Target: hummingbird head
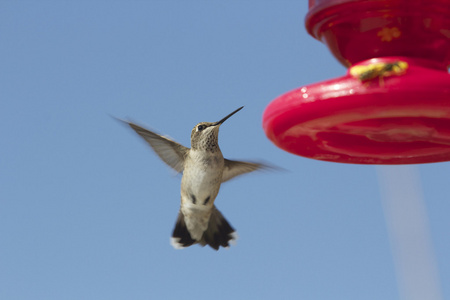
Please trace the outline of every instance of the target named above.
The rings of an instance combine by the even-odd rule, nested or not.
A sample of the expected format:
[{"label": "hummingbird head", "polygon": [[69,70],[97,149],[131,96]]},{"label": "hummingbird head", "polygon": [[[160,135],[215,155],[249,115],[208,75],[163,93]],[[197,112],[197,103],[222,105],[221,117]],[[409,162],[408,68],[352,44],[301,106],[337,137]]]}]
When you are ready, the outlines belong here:
[{"label": "hummingbird head", "polygon": [[242,106],[219,121],[214,123],[208,122],[202,122],[197,124],[193,129],[191,133],[191,148],[195,150],[205,150],[209,151],[214,152],[219,149],[218,140],[218,134],[220,125],[226,121],[230,117],[244,107]]}]

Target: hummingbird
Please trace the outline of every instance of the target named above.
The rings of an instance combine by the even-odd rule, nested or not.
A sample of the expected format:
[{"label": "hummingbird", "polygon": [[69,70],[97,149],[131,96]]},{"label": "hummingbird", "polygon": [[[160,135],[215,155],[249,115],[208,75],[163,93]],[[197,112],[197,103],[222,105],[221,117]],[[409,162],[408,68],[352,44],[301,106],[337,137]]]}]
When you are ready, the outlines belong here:
[{"label": "hummingbird", "polygon": [[151,146],[160,159],[177,172],[182,173],[181,186],[181,203],[180,208],[171,239],[172,246],[176,249],[188,247],[194,244],[208,245],[217,251],[221,247],[227,247],[237,239],[237,234],[234,229],[214,204],[222,183],[242,174],[248,173],[266,166],[258,163],[230,160],[224,158],[218,143],[218,135],[220,126],[229,118],[243,108],[242,106],[217,122],[200,122],[191,131],[191,148],[186,147],[168,138],[130,122],[124,121]]}]

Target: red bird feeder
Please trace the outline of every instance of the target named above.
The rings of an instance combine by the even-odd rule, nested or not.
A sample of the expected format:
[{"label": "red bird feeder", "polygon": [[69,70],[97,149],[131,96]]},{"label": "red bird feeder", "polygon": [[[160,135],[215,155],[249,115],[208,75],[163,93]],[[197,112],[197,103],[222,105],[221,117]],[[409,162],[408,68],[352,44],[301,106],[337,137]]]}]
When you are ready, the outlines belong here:
[{"label": "red bird feeder", "polygon": [[301,156],[321,160],[345,163],[376,164],[408,164],[450,161],[450,76],[446,68],[450,65],[450,0],[364,0],[310,0],[306,23],[307,30],[312,36],[326,44],[337,59],[349,69],[345,76],[302,87],[287,93],[274,100],[265,110],[263,118],[263,127],[269,139],[282,149]]}]

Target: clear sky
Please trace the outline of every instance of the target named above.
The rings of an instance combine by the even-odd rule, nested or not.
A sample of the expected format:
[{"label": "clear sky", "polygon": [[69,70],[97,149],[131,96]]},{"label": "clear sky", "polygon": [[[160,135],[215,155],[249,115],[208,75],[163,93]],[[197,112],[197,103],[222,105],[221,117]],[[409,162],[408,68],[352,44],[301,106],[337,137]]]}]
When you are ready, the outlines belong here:
[{"label": "clear sky", "polygon": [[[317,161],[291,155],[277,148],[266,138],[262,128],[262,114],[267,104],[279,95],[297,87],[343,75],[347,71],[332,56],[325,46],[308,35],[304,27],[307,1],[45,1],[1,1],[0,7],[0,299],[366,299],[400,299],[390,235],[383,210],[379,179],[384,173],[373,166],[349,165]],[[222,125],[219,142],[226,158],[268,161],[287,170],[283,172],[263,172],[245,175],[224,184],[216,201],[217,206],[239,233],[240,238],[236,246],[218,251],[196,245],[182,250],[174,250],[168,242],[178,212],[180,176],[176,176],[133,131],[114,120],[111,116],[130,119],[169,136],[188,147],[192,126],[201,121],[217,121],[242,105],[246,107]],[[438,268],[443,298],[450,298],[450,205],[449,162],[413,167],[419,173],[435,260]]]}]

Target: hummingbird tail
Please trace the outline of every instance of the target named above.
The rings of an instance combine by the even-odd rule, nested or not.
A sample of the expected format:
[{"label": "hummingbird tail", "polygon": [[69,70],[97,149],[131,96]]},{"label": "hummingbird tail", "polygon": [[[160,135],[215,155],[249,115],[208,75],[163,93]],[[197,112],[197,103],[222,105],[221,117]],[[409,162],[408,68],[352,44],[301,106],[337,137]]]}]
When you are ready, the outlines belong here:
[{"label": "hummingbird tail", "polygon": [[185,222],[183,213],[180,211],[178,215],[178,216],[172,236],[171,241],[171,245],[176,249],[181,249],[185,247],[188,247],[196,243],[197,243],[197,241],[191,238],[191,236],[188,230]]},{"label": "hummingbird tail", "polygon": [[217,208],[214,206],[211,213],[207,228],[204,232],[200,240],[193,239],[186,225],[183,213],[180,210],[172,236],[171,241],[172,246],[176,249],[181,249],[192,245],[198,243],[203,246],[208,245],[217,251],[221,247],[229,247],[229,243],[233,244],[237,239],[237,234],[232,226],[228,222]]},{"label": "hummingbird tail", "polygon": [[234,243],[237,239],[237,234],[232,226],[228,222],[218,209],[214,205],[209,221],[207,230],[203,234],[202,239],[198,242],[203,246],[208,245],[214,249],[218,250],[220,246],[225,247],[229,247],[229,243]]}]

